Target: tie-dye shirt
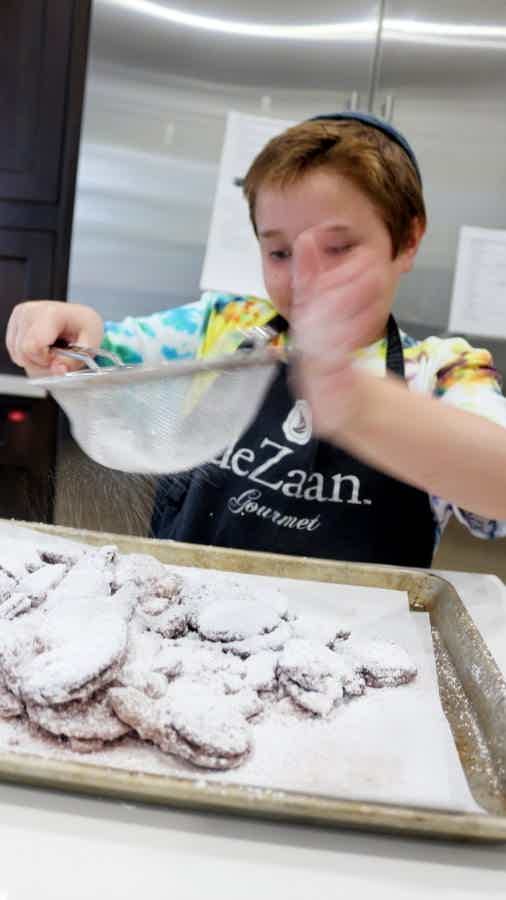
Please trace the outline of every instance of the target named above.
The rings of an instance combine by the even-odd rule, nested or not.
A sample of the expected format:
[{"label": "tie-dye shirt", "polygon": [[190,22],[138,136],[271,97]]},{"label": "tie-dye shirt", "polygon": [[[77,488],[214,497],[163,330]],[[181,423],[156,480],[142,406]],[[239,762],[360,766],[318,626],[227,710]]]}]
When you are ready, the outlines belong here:
[{"label": "tie-dye shirt", "polygon": [[[144,317],[129,317],[120,322],[106,322],[103,348],[115,352],[124,362],[154,364],[164,360],[182,359],[234,351],[243,338],[242,330],[267,323],[277,313],[268,300],[206,291],[199,301]],[[473,348],[466,340],[457,337],[444,339],[433,337],[418,341],[401,332],[405,366],[405,376],[410,389],[431,394],[443,402],[477,414],[506,427],[506,400],[501,391],[500,379],[488,350]],[[461,509],[441,498],[432,496],[431,503],[437,526],[437,539],[453,513],[475,535],[482,538],[506,537],[506,523],[487,519]],[[387,343],[382,339],[356,353],[356,365],[378,375],[385,374]]]}]

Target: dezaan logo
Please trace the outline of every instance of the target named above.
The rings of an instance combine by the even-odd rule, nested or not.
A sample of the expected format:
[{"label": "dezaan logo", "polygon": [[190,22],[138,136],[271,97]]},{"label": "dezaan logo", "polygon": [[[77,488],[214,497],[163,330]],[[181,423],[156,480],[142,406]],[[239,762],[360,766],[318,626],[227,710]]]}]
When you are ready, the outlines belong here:
[{"label": "dezaan logo", "polygon": [[298,445],[305,445],[310,441],[312,434],[312,421],[311,410],[306,400],[297,400],[282,426],[283,432],[287,440]]}]

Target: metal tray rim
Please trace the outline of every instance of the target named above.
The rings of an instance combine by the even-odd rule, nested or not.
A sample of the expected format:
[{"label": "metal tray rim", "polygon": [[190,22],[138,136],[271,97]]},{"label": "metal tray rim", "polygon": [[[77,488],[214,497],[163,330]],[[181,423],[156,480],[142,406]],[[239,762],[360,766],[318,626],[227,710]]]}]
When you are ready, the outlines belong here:
[{"label": "metal tray rim", "polygon": [[[216,782],[201,784],[196,780],[129,771],[92,764],[57,761],[28,754],[0,754],[0,778],[6,781],[167,806],[258,817],[314,825],[400,833],[404,835],[434,837],[460,841],[506,842],[506,816],[483,813],[455,812],[433,808],[349,800],[305,793]],[[20,521],[14,524],[48,535],[97,545],[116,544],[124,552],[153,553],[162,549],[165,563],[172,554],[172,564],[277,576],[276,570],[288,566],[295,571],[278,576],[339,583],[368,584],[378,576],[391,581],[390,587],[408,591],[411,609],[426,609],[426,603],[421,598],[422,586],[435,601],[441,592],[450,592],[460,601],[457,589],[441,576],[422,569],[344,562],[202,546]]]}]

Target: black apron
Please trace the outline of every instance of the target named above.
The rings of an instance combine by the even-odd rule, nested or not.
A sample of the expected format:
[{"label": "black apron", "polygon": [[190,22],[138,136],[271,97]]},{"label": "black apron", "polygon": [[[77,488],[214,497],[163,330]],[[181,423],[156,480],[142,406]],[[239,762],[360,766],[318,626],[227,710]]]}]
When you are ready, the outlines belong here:
[{"label": "black apron", "polygon": [[[201,544],[350,561],[425,567],[431,566],[435,537],[435,522],[428,495],[369,466],[332,444],[311,437],[310,412],[305,401],[295,400],[290,390],[287,367],[281,365],[258,415],[236,444],[207,466],[182,475],[164,477],[159,484],[151,530],[156,537]],[[387,369],[404,378],[404,362],[401,338],[394,319],[390,316],[387,333]]]}]

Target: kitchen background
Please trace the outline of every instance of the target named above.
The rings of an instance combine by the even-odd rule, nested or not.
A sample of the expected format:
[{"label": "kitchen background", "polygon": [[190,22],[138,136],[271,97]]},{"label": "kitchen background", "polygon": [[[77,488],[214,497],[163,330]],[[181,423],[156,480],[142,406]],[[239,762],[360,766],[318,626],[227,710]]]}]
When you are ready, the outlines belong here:
[{"label": "kitchen background", "polygon": [[[177,15],[170,0],[93,0],[68,280],[58,291],[79,302],[90,303],[109,319],[154,311],[197,298],[228,110],[292,120],[344,108],[369,110],[392,121],[413,143],[423,171],[430,226],[414,272],[403,284],[395,310],[401,326],[417,337],[447,331],[459,227],[467,225],[506,229],[506,5],[504,0],[430,0],[378,0],[315,0],[310,6],[300,0],[275,5],[265,0],[181,0]],[[62,427],[54,479],[54,522],[79,526],[144,534],[149,519],[153,486],[148,480],[103,471],[83,457]],[[506,574],[505,542],[485,543],[471,538],[455,523],[448,529],[436,561],[439,566]],[[499,369],[506,374],[506,342],[469,336],[472,342],[492,348]],[[293,31],[293,26],[314,26],[335,23],[331,39]],[[86,23],[74,21],[74,46],[86,57]],[[264,23],[276,24],[278,37],[261,34]],[[70,72],[78,98],[83,73]],[[41,7],[59,6],[57,0],[35,1]],[[244,25],[257,26],[258,35],[244,34]],[[66,145],[70,161],[76,158],[67,134]],[[59,296],[56,285],[45,296]],[[71,174],[66,194],[73,193]]]}]

